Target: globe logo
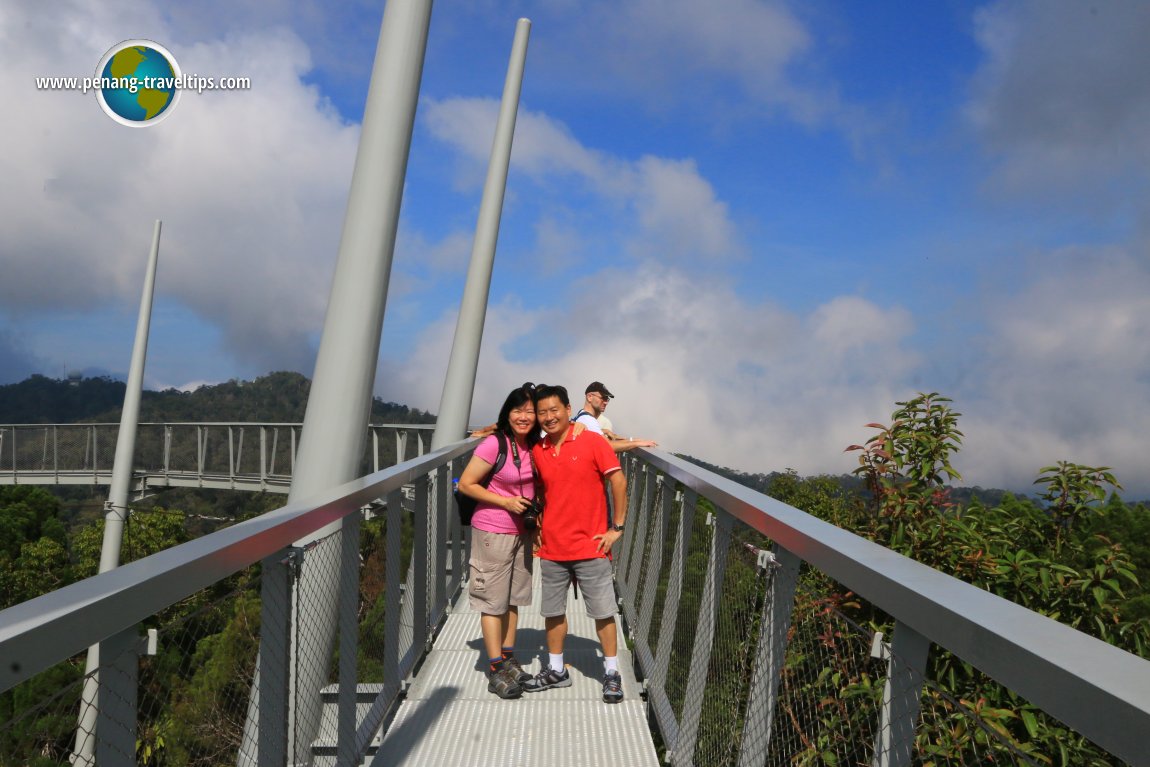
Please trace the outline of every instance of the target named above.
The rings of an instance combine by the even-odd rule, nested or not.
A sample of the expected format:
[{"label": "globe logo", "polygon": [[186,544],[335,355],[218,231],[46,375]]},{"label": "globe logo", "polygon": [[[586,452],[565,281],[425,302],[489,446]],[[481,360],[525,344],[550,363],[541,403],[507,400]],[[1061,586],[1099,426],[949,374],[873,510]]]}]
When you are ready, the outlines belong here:
[{"label": "globe logo", "polygon": [[95,90],[98,101],[107,115],[117,122],[130,127],[147,127],[156,124],[169,115],[179,99],[180,91],[178,86],[181,74],[177,61],[166,48],[152,41],[136,39],[124,41],[112,47],[104,56],[97,67],[96,73],[99,83]]}]

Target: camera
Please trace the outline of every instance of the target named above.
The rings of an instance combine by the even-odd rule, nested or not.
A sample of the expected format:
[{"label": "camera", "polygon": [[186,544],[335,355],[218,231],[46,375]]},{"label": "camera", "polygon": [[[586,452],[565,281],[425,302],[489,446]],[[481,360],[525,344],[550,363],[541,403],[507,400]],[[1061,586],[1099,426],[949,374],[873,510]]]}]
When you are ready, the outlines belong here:
[{"label": "camera", "polygon": [[539,524],[539,519],[543,511],[543,504],[536,498],[528,499],[529,504],[522,514],[524,526],[529,530],[534,530],[538,528]]}]

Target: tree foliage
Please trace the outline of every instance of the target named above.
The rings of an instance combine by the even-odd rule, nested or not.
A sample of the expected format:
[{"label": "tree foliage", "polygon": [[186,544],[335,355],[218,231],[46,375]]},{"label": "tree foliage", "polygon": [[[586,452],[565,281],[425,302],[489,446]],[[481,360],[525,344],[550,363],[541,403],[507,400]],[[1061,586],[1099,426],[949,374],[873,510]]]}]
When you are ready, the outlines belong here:
[{"label": "tree foliage", "polygon": [[[870,489],[873,514],[861,531],[883,545],[1126,650],[1145,656],[1150,648],[1150,628],[1137,565],[1122,542],[1125,538],[1112,535],[1102,518],[1121,501],[1104,505],[1106,486],[1120,487],[1109,469],[1061,461],[1039,470],[1040,502],[1006,495],[1000,504],[988,505],[976,500],[964,507],[952,502],[946,482],[960,477],[950,461],[962,438],[949,399],[930,392],[898,404],[890,426],[868,424],[879,432],[861,445],[846,448],[860,453],[858,470]],[[1033,708],[949,653],[935,649],[927,678],[944,681],[949,694],[993,714],[994,726],[1021,751],[1043,763],[1069,765],[1109,763],[1096,748],[1055,721],[1036,727],[1037,715]],[[919,744],[960,764],[977,752],[973,732],[947,742],[943,732],[934,743]],[[884,618],[863,607],[855,616],[869,624],[889,630]],[[1133,595],[1139,608],[1129,609]]]}]

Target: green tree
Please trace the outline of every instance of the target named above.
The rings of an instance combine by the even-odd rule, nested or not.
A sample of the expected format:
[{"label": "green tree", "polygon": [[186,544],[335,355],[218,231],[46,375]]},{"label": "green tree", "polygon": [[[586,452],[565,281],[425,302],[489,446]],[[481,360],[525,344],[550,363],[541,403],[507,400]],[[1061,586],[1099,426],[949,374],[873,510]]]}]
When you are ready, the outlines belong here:
[{"label": "green tree", "polygon": [[[873,539],[915,559],[1125,649],[1144,654],[1150,641],[1148,624],[1124,609],[1127,588],[1140,588],[1130,557],[1121,545],[1093,531],[1083,522],[1106,512],[1104,485],[1120,487],[1109,470],[1064,462],[1043,468],[1036,483],[1045,485],[1044,505],[1007,495],[999,505],[989,506],[975,499],[964,509],[951,502],[945,482],[960,477],[950,464],[962,436],[948,399],[932,392],[898,404],[890,426],[868,424],[880,432],[862,445],[851,445],[846,450],[860,452],[858,474],[864,477],[876,512],[865,532]],[[950,654],[937,649],[932,653],[928,678],[939,681],[952,696],[981,711],[985,720],[1018,748],[1045,763],[1065,765],[1107,764],[1106,758],[1092,745],[1052,720],[1039,727],[1039,712]],[[976,732],[940,729],[919,734],[919,750],[939,758],[939,764],[967,763],[980,743]],[[855,616],[862,622],[887,630],[883,618],[864,606]]]},{"label": "green tree", "polygon": [[1060,552],[1065,535],[1086,515],[1104,510],[1101,503],[1106,497],[1105,485],[1122,489],[1108,467],[1091,467],[1066,461],[1059,461],[1054,465],[1043,467],[1034,483],[1045,486],[1040,496],[1047,504],[1047,510],[1051,514],[1056,527],[1055,550]]}]

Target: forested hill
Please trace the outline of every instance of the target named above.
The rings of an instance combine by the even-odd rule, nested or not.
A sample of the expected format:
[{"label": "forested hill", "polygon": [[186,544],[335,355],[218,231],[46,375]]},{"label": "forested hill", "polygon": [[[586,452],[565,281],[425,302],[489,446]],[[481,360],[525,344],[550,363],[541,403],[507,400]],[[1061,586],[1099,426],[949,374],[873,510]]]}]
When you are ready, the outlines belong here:
[{"label": "forested hill", "polygon": [[[140,422],[302,422],[311,381],[298,373],[274,372],[251,381],[234,380],[185,392],[173,389],[142,392]],[[124,383],[105,377],[62,380],[36,375],[18,383],[0,386],[0,423],[20,424],[26,423],[118,422],[126,387]],[[434,416],[424,411],[377,399],[373,402],[371,421],[377,423],[434,423]]]}]

